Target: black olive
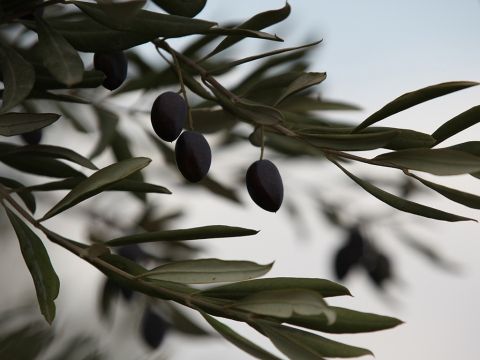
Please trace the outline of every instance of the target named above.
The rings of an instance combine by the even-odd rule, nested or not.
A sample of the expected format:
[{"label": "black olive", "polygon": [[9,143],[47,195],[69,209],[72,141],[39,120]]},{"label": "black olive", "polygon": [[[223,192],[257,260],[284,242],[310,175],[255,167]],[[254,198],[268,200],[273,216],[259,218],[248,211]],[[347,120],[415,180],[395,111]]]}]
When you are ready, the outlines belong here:
[{"label": "black olive", "polygon": [[24,133],[20,135],[23,141],[27,144],[32,145],[36,145],[40,143],[42,138],[42,129],[38,129],[30,132]]},{"label": "black olive", "polygon": [[151,114],[151,120],[152,126],[156,134],[163,140],[171,142],[178,138],[186,122],[188,109],[185,100],[178,94],[174,92],[165,92],[158,96],[152,105]]},{"label": "black olive", "polygon": [[251,164],[246,173],[246,185],[250,196],[256,204],[265,210],[272,212],[278,211],[283,201],[283,181],[277,168],[270,160],[259,160]]},{"label": "black olive", "polygon": [[103,72],[106,76],[104,80],[102,85],[106,88],[110,90],[114,90],[121,86],[126,78],[127,74],[128,62],[125,54],[121,51],[110,53],[94,53],[94,67],[95,69]]},{"label": "black olive", "polygon": [[210,147],[207,141],[203,135],[197,132],[191,131],[185,131],[180,136],[177,141],[175,148],[175,154],[177,166],[184,177],[191,182],[197,182],[204,178],[208,172],[211,164],[211,160],[212,156]]}]

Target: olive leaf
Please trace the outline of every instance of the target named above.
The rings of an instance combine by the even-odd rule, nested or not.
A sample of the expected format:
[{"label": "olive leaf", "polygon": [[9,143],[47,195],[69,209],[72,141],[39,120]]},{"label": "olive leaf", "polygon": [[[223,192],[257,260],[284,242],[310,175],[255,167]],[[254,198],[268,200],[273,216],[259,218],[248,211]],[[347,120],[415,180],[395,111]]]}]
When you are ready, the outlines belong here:
[{"label": "olive leaf", "polygon": [[0,135],[7,136],[13,136],[37,130],[47,126],[53,123],[59,119],[60,115],[52,113],[15,113],[10,113],[0,114]]}]

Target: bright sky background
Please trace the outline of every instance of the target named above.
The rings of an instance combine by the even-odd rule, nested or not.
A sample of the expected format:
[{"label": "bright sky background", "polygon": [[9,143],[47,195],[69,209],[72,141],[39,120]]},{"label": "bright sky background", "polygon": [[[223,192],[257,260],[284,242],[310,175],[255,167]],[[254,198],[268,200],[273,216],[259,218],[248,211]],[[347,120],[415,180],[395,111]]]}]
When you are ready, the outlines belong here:
[{"label": "bright sky background", "polygon": [[[360,105],[365,111],[343,114],[342,118],[358,122],[391,100],[405,92],[444,81],[461,80],[480,81],[480,3],[475,0],[408,0],[402,1],[362,0],[291,0],[292,13],[289,19],[274,31],[287,40],[284,46],[294,46],[311,39],[325,39],[312,56],[312,71],[326,71],[329,77],[318,89],[327,98],[348,101]],[[462,273],[454,275],[438,269],[405,248],[391,236],[390,222],[375,228],[374,232],[378,245],[393,257],[398,279],[389,289],[389,296],[383,296],[371,286],[361,273],[346,281],[355,298],[333,300],[332,304],[399,317],[407,323],[390,331],[361,335],[332,337],[352,344],[369,348],[375,353],[377,360],[449,360],[454,359],[479,360],[478,335],[480,331],[480,260],[479,225],[474,223],[443,223],[401,214],[394,216],[398,224],[418,234],[421,239],[462,265]],[[256,237],[218,241],[205,241],[206,255],[229,259],[244,259],[264,263],[276,260],[271,276],[294,276],[332,278],[331,265],[332,254],[345,235],[327,225],[316,212],[307,191],[297,185],[318,178],[317,184],[322,193],[348,200],[348,214],[358,214],[365,210],[384,215],[390,209],[354,186],[332,166],[321,163],[317,168],[306,162],[296,165],[279,161],[287,196],[292,196],[312,212],[307,214],[306,224],[312,233],[303,240],[292,228],[284,208],[277,214],[266,213],[249,202],[245,190],[243,195],[248,208],[236,207],[214,199],[208,194],[187,198],[192,211],[177,225],[186,227],[217,223],[261,229],[261,233]],[[59,325],[68,328],[72,321],[92,326],[92,315],[96,310],[96,300],[92,296],[99,286],[91,280],[102,277],[94,268],[74,265],[82,263],[55,247],[49,247],[64,288],[58,301]],[[430,102],[385,120],[382,124],[432,132],[443,122],[479,103],[480,88],[472,88]],[[171,360],[248,359],[247,355],[224,340],[209,341],[171,338],[163,349]],[[209,1],[200,18],[217,21],[242,20],[258,12],[283,6],[282,0]],[[238,161],[246,165],[258,156],[256,148],[234,160],[228,154],[218,155],[211,171],[221,176],[223,166],[234,169]],[[464,215],[480,218],[479,214],[436,196],[415,199]],[[120,320],[103,341],[104,345],[114,340],[114,334],[123,334],[125,341],[116,344],[119,351],[127,351],[133,340],[122,328],[129,320]],[[438,180],[480,194],[479,179],[461,177]],[[478,125],[452,139],[450,143],[480,139],[480,129]],[[21,259],[17,248],[2,248],[7,256],[1,268],[6,269]],[[0,295],[4,304],[10,303],[26,290],[13,287]],[[261,51],[261,41],[251,40],[238,56],[247,56]],[[272,349],[268,341],[246,327],[239,327],[242,333]],[[0,271],[0,283],[9,284],[11,274],[7,271]],[[364,176],[372,174],[369,167],[359,166],[355,172]],[[79,230],[83,224],[68,224],[69,231]],[[180,196],[194,194],[180,188],[174,192]],[[60,220],[53,219],[48,225],[66,225]],[[388,172],[389,178],[395,179],[400,173]],[[18,274],[29,282],[29,274]]]}]

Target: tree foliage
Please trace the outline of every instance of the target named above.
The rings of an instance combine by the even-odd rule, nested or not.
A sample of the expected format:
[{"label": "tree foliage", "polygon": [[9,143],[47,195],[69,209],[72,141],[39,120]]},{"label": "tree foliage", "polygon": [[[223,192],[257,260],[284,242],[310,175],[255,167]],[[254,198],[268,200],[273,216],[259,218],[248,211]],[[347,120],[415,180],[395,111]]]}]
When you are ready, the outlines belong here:
[{"label": "tree foliage", "polygon": [[[386,191],[349,171],[352,162],[396,169],[409,179],[467,207],[480,208],[478,196],[426,180],[412,171],[425,172],[441,176],[465,174],[480,177],[480,144],[477,140],[441,148],[443,141],[478,122],[478,106],[470,109],[448,121],[431,134],[400,128],[377,126],[383,119],[429,100],[477,85],[474,81],[455,81],[434,85],[407,93],[390,102],[356,126],[324,119],[319,110],[355,110],[353,105],[321,99],[312,90],[326,79],[326,72],[308,72],[306,62],[309,52],[319,42],[228,60],[222,52],[248,38],[281,43],[281,37],[263,30],[286,19],[290,12],[290,5],[257,14],[239,24],[222,26],[215,22],[193,18],[205,7],[206,1],[152,1],[149,11],[144,9],[146,1],[24,1],[2,0],[0,4],[0,17],[3,24],[0,41],[1,79],[4,85],[0,115],[0,135],[5,137],[22,136],[27,145],[4,141],[0,143],[0,162],[16,170],[11,177],[0,178],[2,204],[18,237],[23,256],[33,279],[41,312],[49,323],[55,319],[55,299],[61,287],[42,242],[47,239],[87,261],[108,277],[102,296],[102,310],[107,315],[111,298],[120,292],[128,299],[141,293],[160,300],[169,300],[170,322],[177,328],[190,321],[171,302],[198,311],[217,333],[252,356],[261,359],[279,359],[237,333],[218,318],[226,318],[246,323],[265,336],[287,357],[293,359],[321,359],[331,357],[356,357],[371,353],[367,350],[336,342],[312,332],[341,333],[369,332],[391,328],[401,323],[398,319],[330,306],[326,298],[350,295],[342,285],[327,280],[308,278],[261,278],[273,266],[244,260],[156,258],[138,246],[147,242],[166,246],[173,255],[178,248],[186,249],[191,258],[196,251],[190,240],[256,235],[257,231],[232,225],[213,225],[184,229],[164,229],[169,217],[155,218],[146,197],[147,192],[163,196],[172,192],[163,186],[147,182],[141,170],[149,165],[150,158],[133,156],[132,146],[137,140],[122,130],[119,125],[125,118],[150,114],[150,109],[121,109],[110,103],[118,97],[136,93],[157,93],[159,89],[181,89],[163,93],[178,100],[153,104],[152,121],[154,128],[137,124],[149,134],[147,138],[165,158],[165,167],[178,167],[186,179],[230,201],[239,202],[238,188],[226,186],[208,174],[211,158],[209,144],[204,135],[221,134],[223,147],[246,141],[259,148],[261,160],[247,176],[247,186],[252,199],[265,210],[277,211],[284,196],[280,172],[270,160],[263,159],[265,147],[288,158],[308,157],[316,161],[329,161],[367,192],[395,209],[428,218],[452,222],[472,219],[428,206]],[[107,191],[127,192],[144,202],[144,212],[134,227],[135,233],[108,239],[96,239],[90,244],[60,234],[43,223],[48,219],[61,216],[84,201]],[[41,144],[41,134],[53,123],[69,120],[79,133],[89,133],[83,118],[93,113],[98,121],[98,140],[88,156],[62,146]],[[37,192],[67,190],[67,194],[43,215],[35,216]],[[143,329],[147,343],[156,346],[162,341],[163,335],[152,336],[149,329],[164,322],[155,311],[147,307]],[[230,90],[218,79],[246,63],[257,64],[250,73],[244,74]],[[162,57],[164,66],[154,65],[136,50],[139,45]],[[192,37],[190,44],[181,50],[173,48],[170,38]],[[110,149],[115,161],[105,166],[95,159]],[[32,183],[25,174],[56,178],[52,181]],[[377,149],[383,152],[372,158],[356,153]],[[383,260],[379,255],[379,263],[369,268],[376,277]],[[185,127],[175,149],[163,140],[174,141]],[[356,245],[352,243],[339,256],[348,256]],[[172,124],[156,124],[158,118],[167,118]],[[236,130],[242,122],[251,134]],[[339,265],[336,273],[343,276],[348,270]],[[189,323],[186,332],[196,332],[196,325]],[[32,231],[32,227],[40,231],[42,239]],[[205,288],[193,284],[213,284]]]}]

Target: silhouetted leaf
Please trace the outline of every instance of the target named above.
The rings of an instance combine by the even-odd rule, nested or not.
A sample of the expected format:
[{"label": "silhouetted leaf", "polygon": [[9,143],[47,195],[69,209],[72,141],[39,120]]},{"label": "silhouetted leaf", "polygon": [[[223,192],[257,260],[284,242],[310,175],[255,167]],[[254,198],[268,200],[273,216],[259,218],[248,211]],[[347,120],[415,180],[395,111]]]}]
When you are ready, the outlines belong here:
[{"label": "silhouetted leaf", "polygon": [[0,62],[2,78],[4,85],[4,92],[2,98],[2,105],[0,109],[0,112],[5,112],[22,102],[28,95],[33,87],[35,79],[34,67],[12,48],[3,42],[0,42]]},{"label": "silhouetted leaf", "polygon": [[112,142],[116,135],[116,130],[119,120],[117,114],[103,108],[95,107],[95,113],[96,113],[100,131],[100,137],[94,149],[89,157],[92,159],[96,157],[102,153]]},{"label": "silhouetted leaf", "polygon": [[470,218],[460,216],[439,210],[410,201],[389,193],[357,177],[348,171],[338,163],[332,160],[332,162],[336,165],[349,177],[365,190],[381,201],[399,210],[421,216],[425,217],[449,222],[475,220]]},{"label": "silhouetted leaf", "polygon": [[38,300],[41,311],[48,323],[52,323],[55,316],[55,305],[54,300],[58,297],[60,282],[52,266],[47,252],[42,242],[38,237],[20,218],[7,208],[5,208],[10,221],[17,235],[19,241],[22,254],[26,264],[32,276],[36,290]]},{"label": "silhouetted leaf", "polygon": [[60,118],[60,115],[55,114],[51,113],[5,113],[0,115],[0,135],[7,136],[12,136],[33,131],[47,126],[51,124]]},{"label": "silhouetted leaf", "polygon": [[477,82],[463,81],[457,81],[453,82],[446,82],[430,86],[414,91],[406,93],[384,106],[383,108],[371,115],[353,130],[358,131],[379,121],[385,118],[402,111],[419,104],[453,92],[461,90],[478,84]]},{"label": "silhouetted leaf", "polygon": [[32,156],[12,155],[0,157],[0,161],[9,166],[26,173],[49,177],[62,178],[79,177],[84,179],[85,175],[66,164],[55,159],[31,155]]},{"label": "silhouetted leaf", "polygon": [[[29,210],[33,213],[35,212],[36,208],[36,203],[35,198],[31,192],[29,191],[25,191],[17,193]],[[1,184],[13,190],[16,189],[22,188],[25,186],[19,182],[15,180],[3,177],[0,177],[0,184]]]},{"label": "silhouetted leaf", "polygon": [[326,73],[310,72],[302,74],[296,79],[284,90],[282,94],[277,100],[274,105],[280,104],[283,100],[292,95],[298,92],[318,84],[322,82],[326,79]]},{"label": "silhouetted leaf", "polygon": [[142,157],[125,160],[114,164],[113,164],[99,170],[81,182],[59,202],[45,214],[41,221],[43,221],[77,204],[82,201],[91,197],[103,191],[107,187],[116,182],[126,178],[131,174],[143,168],[149,164],[152,160]]},{"label": "silhouetted leaf", "polygon": [[273,264],[262,265],[247,261],[229,261],[217,259],[197,259],[195,260],[186,260],[169,263],[159,266],[140,275],[140,278],[163,280],[188,284],[196,284],[222,282],[240,281],[255,278],[265,275],[271,268]]},{"label": "silhouetted leaf", "polygon": [[180,1],[176,0],[153,0],[153,2],[167,12],[174,15],[184,16],[192,18],[202,11],[202,10],[206,4],[207,0],[184,0]]},{"label": "silhouetted leaf", "polygon": [[226,339],[236,346],[255,358],[265,360],[279,360],[279,358],[268,352],[260,347],[249,340],[240,335],[234,331],[229,327],[204,312],[200,312],[207,322],[221,335]]},{"label": "silhouetted leaf", "polygon": [[440,126],[432,135],[436,140],[435,146],[452,136],[480,122],[480,106],[476,106],[458,115]]},{"label": "silhouetted leaf", "polygon": [[58,81],[68,86],[78,83],[82,81],[84,68],[82,60],[77,52],[65,39],[60,33],[51,27],[41,17],[37,16],[36,21],[39,40],[38,50],[42,57],[43,63],[53,77]]},{"label": "silhouetted leaf", "polygon": [[178,241],[203,239],[218,238],[235,237],[255,235],[259,231],[238,227],[234,227],[222,225],[210,225],[212,226],[207,226],[184,229],[166,230],[131,235],[118,238],[106,242],[106,245],[111,246],[118,246],[132,244],[136,244],[148,242],[167,241]]}]

